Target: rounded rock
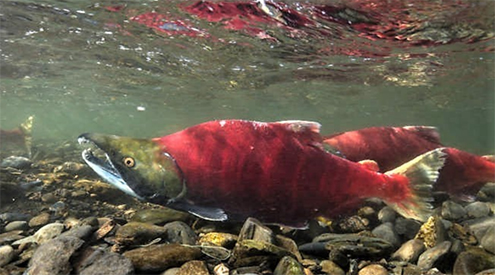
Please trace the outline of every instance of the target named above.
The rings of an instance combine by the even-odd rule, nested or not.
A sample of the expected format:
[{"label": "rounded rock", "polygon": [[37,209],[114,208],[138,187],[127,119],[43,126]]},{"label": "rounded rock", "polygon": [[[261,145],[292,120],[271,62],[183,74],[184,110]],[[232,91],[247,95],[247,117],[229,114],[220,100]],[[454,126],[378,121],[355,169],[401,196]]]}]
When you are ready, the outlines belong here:
[{"label": "rounded rock", "polygon": [[7,232],[16,230],[20,230],[24,231],[28,229],[29,227],[27,222],[25,221],[12,221],[6,225],[4,229],[6,233]]},{"label": "rounded rock", "polygon": [[273,275],[299,275],[304,274],[304,269],[300,263],[295,259],[294,258],[289,256],[285,256],[280,260],[275,269],[273,273]]},{"label": "rounded rock", "polygon": [[383,223],[390,222],[394,222],[396,218],[396,212],[391,208],[392,207],[386,206],[379,211],[378,215],[378,219]]},{"label": "rounded rock", "polygon": [[393,224],[389,222],[380,225],[374,229],[372,230],[372,234],[377,237],[381,238],[387,241],[395,247],[398,247],[400,244],[400,239],[398,235],[395,231]]},{"label": "rounded rock", "polygon": [[187,213],[169,208],[164,207],[159,209],[149,209],[138,211],[132,216],[131,221],[136,222],[150,223],[160,225],[158,224],[163,224],[174,221],[186,221],[191,218],[191,215]]},{"label": "rounded rock", "polygon": [[169,243],[175,243],[192,245],[196,243],[197,237],[195,233],[188,225],[183,222],[179,221],[175,221],[166,224],[162,227],[166,232],[166,238]]},{"label": "rounded rock", "polygon": [[338,265],[332,261],[328,260],[325,260],[320,263],[321,269],[321,271],[327,274],[332,275],[345,275],[345,271]]},{"label": "rounded rock", "polygon": [[427,270],[433,267],[434,267],[435,263],[448,253],[452,245],[450,241],[444,241],[436,246],[427,250],[419,256],[417,265],[423,270]]},{"label": "rounded rock", "polygon": [[90,260],[85,262],[84,265],[85,267],[77,274],[82,275],[105,275],[109,274],[116,275],[129,275],[134,274],[134,268],[130,260],[123,256],[119,254],[110,252],[106,252],[102,253],[98,253],[97,258],[89,256]]},{"label": "rounded rock", "polygon": [[453,275],[475,274],[484,270],[495,268],[495,259],[492,254],[489,253],[480,248],[476,247],[471,247],[471,248],[459,254],[459,255],[455,261],[453,268]]},{"label": "rounded rock", "polygon": [[0,268],[9,263],[10,263],[15,256],[15,252],[13,248],[9,245],[3,245],[5,246],[0,246]]},{"label": "rounded rock", "polygon": [[377,264],[373,264],[366,266],[359,271],[358,274],[359,275],[387,275],[389,274],[386,268],[381,265]]},{"label": "rounded rock", "polygon": [[50,214],[46,212],[44,212],[30,219],[29,223],[29,227],[33,228],[43,226],[49,223],[50,219]]},{"label": "rounded rock", "polygon": [[465,209],[469,218],[478,218],[485,217],[489,215],[491,210],[490,209],[489,205],[487,203],[483,202],[476,201],[466,206]]},{"label": "rounded rock", "polygon": [[407,262],[414,263],[418,260],[419,255],[425,251],[425,246],[423,241],[421,240],[416,239],[412,239],[403,244],[392,256],[392,259]]},{"label": "rounded rock", "polygon": [[492,226],[488,228],[483,237],[481,238],[480,243],[483,248],[493,254],[495,254],[495,225],[492,225]]},{"label": "rounded rock", "polygon": [[458,220],[463,218],[466,217],[467,213],[465,209],[461,205],[456,203],[452,201],[444,201],[442,205],[441,210],[441,214],[443,218],[450,220]]},{"label": "rounded rock", "polygon": [[202,261],[193,260],[195,261],[191,261],[187,262],[180,267],[176,274],[177,275],[209,275],[209,272],[207,268],[205,263]]}]

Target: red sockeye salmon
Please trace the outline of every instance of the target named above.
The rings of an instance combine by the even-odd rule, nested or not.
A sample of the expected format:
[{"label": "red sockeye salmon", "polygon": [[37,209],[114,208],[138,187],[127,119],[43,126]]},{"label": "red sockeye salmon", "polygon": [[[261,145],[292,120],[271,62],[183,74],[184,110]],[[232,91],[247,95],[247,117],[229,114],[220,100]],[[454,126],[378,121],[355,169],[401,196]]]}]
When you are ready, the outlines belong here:
[{"label": "red sockeye salmon", "polygon": [[[377,173],[366,168],[362,165],[336,156],[324,149],[318,123],[305,121],[284,121],[270,123],[240,120],[221,120],[206,122],[160,138],[142,139],[96,134],[84,134],[79,137],[79,142],[93,144],[96,148],[83,150],[82,156],[91,168],[106,180],[123,191],[142,200],[189,212],[204,219],[219,221],[228,220],[241,221],[249,217],[254,217],[266,223],[272,223],[295,227],[303,227],[309,219],[319,216],[336,217],[356,208],[368,197],[379,197],[404,216],[424,221],[430,216],[431,189],[444,162],[444,154],[441,148],[428,152],[387,173]],[[105,156],[97,158],[98,152]]]},{"label": "red sockeye salmon", "polygon": [[[386,171],[410,159],[429,151],[443,146],[440,141],[440,136],[435,127],[423,126],[408,126],[404,127],[373,127],[352,131],[335,134],[324,138],[324,142],[341,153],[347,159],[352,161],[373,160],[377,162],[381,171]],[[457,198],[464,200],[470,200],[486,182],[495,182],[495,162],[487,156],[479,156],[453,148],[445,148],[444,151],[447,155],[445,165],[440,171],[440,175],[434,190],[443,191]]]}]

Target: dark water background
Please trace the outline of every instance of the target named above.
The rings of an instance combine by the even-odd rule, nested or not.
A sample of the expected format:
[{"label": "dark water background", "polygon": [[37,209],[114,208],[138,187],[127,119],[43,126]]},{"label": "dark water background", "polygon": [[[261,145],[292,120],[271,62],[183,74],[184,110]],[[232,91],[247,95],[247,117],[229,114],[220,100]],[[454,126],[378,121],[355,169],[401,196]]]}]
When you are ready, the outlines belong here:
[{"label": "dark water background", "polygon": [[[126,1],[123,11],[113,12],[104,7],[117,7],[125,2],[109,1],[0,1],[0,34],[1,38],[0,75],[0,126],[4,129],[14,128],[31,115],[35,115],[34,142],[75,139],[82,132],[100,132],[139,137],[161,136],[200,122],[216,119],[237,118],[270,121],[291,119],[314,120],[320,122],[324,134],[371,126],[394,125],[432,125],[438,127],[445,144],[479,154],[493,154],[495,150],[494,77],[494,1],[399,1],[406,10],[401,12],[415,15],[424,27],[410,32],[407,40],[371,39],[344,23],[323,22],[321,26],[302,29],[288,29],[275,24],[253,23],[276,39],[261,39],[244,31],[226,30],[221,23],[208,22],[187,13],[179,7],[195,3],[191,1]],[[194,37],[165,34],[128,19],[132,16],[155,10],[185,21],[209,33],[210,37]],[[359,10],[358,1],[318,1],[317,4],[346,5]],[[307,6],[312,3],[291,1],[286,4],[307,14]],[[317,33],[322,27],[327,31],[325,37]],[[414,43],[409,40],[422,40],[431,39],[423,43]]]}]

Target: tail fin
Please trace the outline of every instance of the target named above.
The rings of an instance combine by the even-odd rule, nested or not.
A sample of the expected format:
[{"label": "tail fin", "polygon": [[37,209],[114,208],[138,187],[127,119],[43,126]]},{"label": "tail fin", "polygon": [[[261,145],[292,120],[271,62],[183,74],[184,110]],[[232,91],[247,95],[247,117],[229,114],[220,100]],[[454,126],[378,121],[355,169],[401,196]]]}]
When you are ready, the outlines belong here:
[{"label": "tail fin", "polygon": [[415,219],[424,222],[431,216],[432,205],[429,203],[433,201],[432,192],[433,185],[436,181],[439,175],[439,171],[444,165],[446,153],[444,152],[444,148],[437,148],[437,149],[427,152],[400,166],[390,171],[386,172],[387,175],[398,174],[408,177],[411,194],[407,200],[396,202],[384,201],[397,212],[407,218]]}]

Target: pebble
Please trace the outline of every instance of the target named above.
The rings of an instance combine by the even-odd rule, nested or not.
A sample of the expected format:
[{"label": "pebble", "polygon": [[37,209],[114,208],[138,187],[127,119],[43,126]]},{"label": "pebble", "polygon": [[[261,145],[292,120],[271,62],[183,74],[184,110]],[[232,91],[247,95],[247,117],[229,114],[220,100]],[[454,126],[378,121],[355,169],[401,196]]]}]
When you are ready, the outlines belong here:
[{"label": "pebble", "polygon": [[195,261],[191,261],[187,262],[180,267],[176,274],[177,275],[209,275],[209,272],[207,268],[205,263],[203,261],[193,260]]},{"label": "pebble", "polygon": [[484,270],[491,269],[495,268],[495,257],[491,254],[478,247],[472,247],[467,250],[459,254],[453,266],[453,275],[475,274]]},{"label": "pebble", "polygon": [[15,252],[13,248],[11,246],[7,245],[2,245],[4,246],[0,246],[0,268],[9,263],[10,263],[15,256]]},{"label": "pebble", "polygon": [[388,275],[389,273],[386,268],[379,264],[370,264],[372,265],[368,265],[361,269],[358,273],[358,275]]},{"label": "pebble", "polygon": [[105,252],[101,253],[97,253],[97,257],[91,257],[83,263],[84,267],[78,274],[81,275],[109,275],[107,274],[116,275],[130,275],[135,273],[134,268],[130,260],[120,254],[115,253],[111,252]]},{"label": "pebble", "polygon": [[145,273],[146,272],[160,272],[172,267],[178,267],[186,262],[197,259],[202,255],[200,249],[192,247],[180,245],[181,244],[157,244],[131,250],[125,252],[122,254],[131,261],[136,271]]},{"label": "pebble", "polygon": [[188,225],[183,222],[179,221],[175,221],[166,224],[162,227],[165,231],[166,241],[170,243],[188,244],[191,245],[196,244],[197,238],[195,233]]},{"label": "pebble", "polygon": [[343,269],[338,265],[332,261],[328,260],[324,260],[320,263],[321,269],[321,271],[327,274],[332,275],[345,275],[345,273]]},{"label": "pebble", "polygon": [[23,237],[25,236],[19,235],[23,233],[23,231],[21,230],[13,230],[15,231],[11,231],[0,234],[0,244],[8,243],[18,240],[25,238]]},{"label": "pebble", "polygon": [[74,255],[75,251],[83,245],[84,241],[75,237],[59,237],[44,243],[36,249],[28,264],[28,268],[24,274],[27,275],[41,275],[64,274],[70,274],[72,270],[70,262],[70,258]]},{"label": "pebble", "polygon": [[378,216],[378,220],[383,223],[390,222],[394,222],[396,218],[396,213],[391,207],[387,206],[385,206],[379,211]]},{"label": "pebble", "polygon": [[237,241],[237,235],[232,234],[228,233],[218,232],[210,232],[199,236],[198,244],[203,245],[214,245],[229,248],[233,248],[235,244]]},{"label": "pebble", "polygon": [[495,218],[494,216],[491,216],[487,217],[476,219],[465,221],[464,224],[467,225],[476,238],[477,240],[481,240],[487,231],[490,227],[495,226]]},{"label": "pebble", "polygon": [[398,217],[395,221],[394,227],[396,232],[399,236],[403,237],[406,239],[411,239],[415,237],[419,230],[422,224],[415,220],[410,219],[406,219],[402,217]]},{"label": "pebble", "polygon": [[38,227],[43,226],[49,223],[50,219],[50,214],[46,212],[43,212],[38,215],[30,219],[29,223],[28,223],[31,228],[34,228]]},{"label": "pebble", "polygon": [[157,238],[161,237],[165,237],[167,231],[164,227],[146,223],[136,222],[130,222],[118,228],[115,235],[115,239],[118,244],[123,246],[130,245],[137,245],[146,244]]},{"label": "pebble", "polygon": [[418,239],[412,239],[403,244],[397,251],[395,251],[391,258],[394,260],[402,261],[407,262],[414,263],[418,260],[419,255],[425,251],[425,246],[423,241]]},{"label": "pebble", "polygon": [[95,230],[96,229],[89,225],[78,225],[65,232],[64,232],[59,236],[71,236],[79,238],[85,240],[85,241],[89,241],[92,235]]},{"label": "pebble", "polygon": [[465,209],[469,218],[478,218],[485,217],[489,215],[491,210],[490,209],[489,205],[487,203],[483,202],[476,201],[466,206]]},{"label": "pebble", "polygon": [[9,167],[19,169],[26,169],[30,167],[31,167],[32,162],[28,158],[20,156],[10,156],[8,157],[3,159],[0,164],[0,167],[5,168]]},{"label": "pebble", "polygon": [[447,238],[447,233],[444,224],[441,219],[437,216],[431,216],[427,221],[427,222],[422,225],[419,230],[415,237],[417,239],[423,240],[426,248],[431,248],[446,240]]},{"label": "pebble", "polygon": [[401,243],[398,234],[394,231],[394,226],[391,222],[387,222],[380,225],[374,229],[372,230],[372,234],[377,237],[381,238],[389,242],[394,247],[399,247]]},{"label": "pebble", "polygon": [[214,275],[229,275],[230,271],[228,267],[223,263],[219,263],[221,264],[216,265],[213,270]]},{"label": "pebble", "polygon": [[304,269],[300,263],[295,259],[289,256],[285,256],[280,260],[275,269],[273,273],[273,275],[299,275],[304,274]]},{"label": "pebble", "polygon": [[36,244],[41,244],[54,238],[60,235],[64,229],[65,227],[63,224],[59,223],[52,223],[44,226],[37,231],[34,235],[15,241],[13,244],[17,245],[25,243],[34,242],[38,243]]},{"label": "pebble", "polygon": [[131,221],[137,222],[150,223],[158,225],[163,224],[174,221],[186,221],[191,219],[191,215],[185,212],[175,210],[167,207],[165,207],[158,209],[149,209],[138,211],[131,217]]},{"label": "pebble", "polygon": [[483,237],[481,238],[480,243],[480,244],[484,249],[493,254],[495,254],[495,225],[491,225],[486,231]]},{"label": "pebble", "polygon": [[4,213],[0,214],[0,220],[4,222],[21,221],[28,221],[30,218],[30,216],[26,214],[22,213],[12,212],[6,212],[8,213]]},{"label": "pebble", "polygon": [[53,203],[57,201],[58,199],[58,197],[54,194],[51,192],[47,193],[46,193],[42,195],[41,200],[44,202],[49,203]]},{"label": "pebble", "polygon": [[448,253],[452,245],[450,241],[443,241],[445,242],[440,243],[436,246],[432,248],[428,249],[419,256],[417,266],[423,270],[428,270],[432,268],[435,264],[437,261],[441,260],[442,257]]},{"label": "pebble", "polygon": [[19,230],[24,231],[28,229],[29,227],[27,221],[12,221],[6,225],[4,229],[6,232],[15,230]]},{"label": "pebble", "polygon": [[465,209],[461,205],[449,200],[442,203],[441,212],[442,217],[449,220],[459,220],[467,216],[467,213]]}]

